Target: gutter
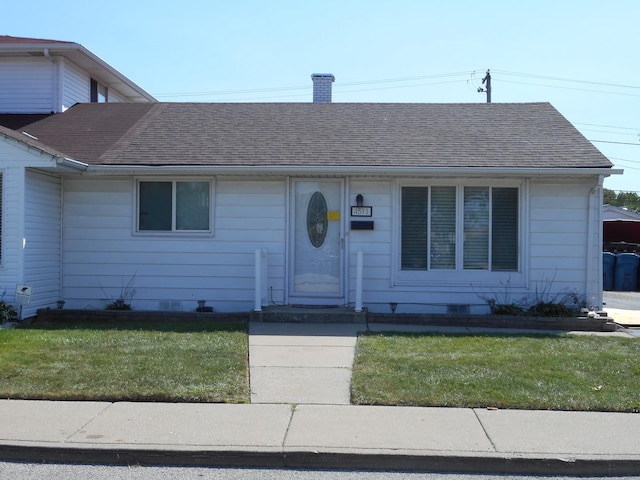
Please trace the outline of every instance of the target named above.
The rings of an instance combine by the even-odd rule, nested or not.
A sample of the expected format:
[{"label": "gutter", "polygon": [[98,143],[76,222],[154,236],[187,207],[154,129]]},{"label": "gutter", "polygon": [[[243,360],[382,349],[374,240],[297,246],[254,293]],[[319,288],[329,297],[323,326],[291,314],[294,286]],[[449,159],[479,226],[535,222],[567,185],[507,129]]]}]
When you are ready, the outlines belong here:
[{"label": "gutter", "polygon": [[284,175],[297,174],[366,175],[422,176],[443,175],[473,177],[479,177],[488,175],[512,177],[533,176],[588,176],[599,175],[606,176],[623,174],[623,169],[601,168],[543,168],[461,167],[394,167],[384,166],[380,167],[364,166],[298,166],[294,165],[278,166],[269,165],[261,166],[200,165],[196,166],[191,165],[149,166],[121,165],[88,165],[85,173],[100,175],[138,175],[150,174],[159,175],[208,173],[209,174],[246,175],[255,174]]},{"label": "gutter", "polygon": [[54,157],[56,161],[56,165],[61,171],[68,172],[76,173],[78,172],[82,173],[87,172],[88,164],[81,162],[68,158],[58,157]]},{"label": "gutter", "polygon": [[[604,180],[604,176],[600,175],[594,186],[590,189],[589,193],[587,206],[588,210],[587,231],[586,286],[585,290],[587,306],[589,310],[596,309],[602,309],[603,296],[602,292],[603,286],[603,272],[602,261],[597,261],[594,266],[595,257],[599,252],[601,257],[603,232],[602,215],[602,189]],[[597,232],[597,237],[600,241],[596,240],[593,235]],[[597,248],[599,244],[600,249]]]},{"label": "gutter", "polygon": [[62,81],[60,75],[60,69],[59,62],[55,58],[51,56],[49,48],[43,48],[43,54],[45,58],[49,59],[52,63],[54,67],[54,98],[53,100],[54,104],[51,112],[63,111],[61,103],[62,89]]}]

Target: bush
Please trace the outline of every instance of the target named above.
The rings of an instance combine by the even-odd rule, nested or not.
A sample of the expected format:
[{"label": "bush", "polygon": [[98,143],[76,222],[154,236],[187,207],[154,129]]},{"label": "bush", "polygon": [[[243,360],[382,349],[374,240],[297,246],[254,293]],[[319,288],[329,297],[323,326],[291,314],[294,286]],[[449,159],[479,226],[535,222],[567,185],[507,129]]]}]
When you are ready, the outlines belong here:
[{"label": "bush", "polygon": [[16,320],[17,316],[17,312],[13,306],[8,304],[4,301],[0,300],[0,322],[4,323]]}]

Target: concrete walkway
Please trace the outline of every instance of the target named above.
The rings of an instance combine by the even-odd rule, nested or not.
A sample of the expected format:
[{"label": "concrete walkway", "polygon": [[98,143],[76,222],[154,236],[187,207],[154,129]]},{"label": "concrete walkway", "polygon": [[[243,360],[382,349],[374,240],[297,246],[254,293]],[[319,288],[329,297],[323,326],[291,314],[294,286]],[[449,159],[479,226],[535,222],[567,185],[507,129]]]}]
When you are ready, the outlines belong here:
[{"label": "concrete walkway", "polygon": [[251,402],[258,404],[272,404],[276,403],[350,405],[350,381],[358,332],[366,329],[366,324],[349,324],[255,323],[249,324],[249,349]]}]

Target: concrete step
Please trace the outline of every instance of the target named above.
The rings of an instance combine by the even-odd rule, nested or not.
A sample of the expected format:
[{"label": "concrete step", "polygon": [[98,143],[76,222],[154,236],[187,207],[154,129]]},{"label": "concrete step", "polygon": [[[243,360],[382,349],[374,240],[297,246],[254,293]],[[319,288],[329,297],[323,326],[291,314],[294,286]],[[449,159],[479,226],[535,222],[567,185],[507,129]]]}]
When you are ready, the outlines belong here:
[{"label": "concrete step", "polygon": [[356,312],[353,307],[333,306],[299,306],[292,305],[288,306],[273,306],[263,307],[262,312],[251,312],[250,317],[251,321],[260,322],[308,323],[366,323],[367,315],[366,311]]}]

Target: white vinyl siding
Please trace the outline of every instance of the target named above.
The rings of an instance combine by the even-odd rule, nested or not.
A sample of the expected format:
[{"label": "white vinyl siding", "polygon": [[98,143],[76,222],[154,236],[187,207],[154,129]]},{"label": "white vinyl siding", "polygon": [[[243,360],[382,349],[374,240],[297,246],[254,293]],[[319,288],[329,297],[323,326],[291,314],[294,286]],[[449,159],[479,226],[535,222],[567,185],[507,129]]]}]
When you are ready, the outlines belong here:
[{"label": "white vinyl siding", "polygon": [[[85,103],[90,101],[90,86],[91,78],[87,72],[70,61],[60,57],[49,58],[41,57],[37,58],[3,59],[0,63],[0,112],[9,113],[60,113],[78,103]],[[127,101],[127,97],[112,87],[108,87],[108,99],[109,103]]]},{"label": "white vinyl siding", "polygon": [[[531,197],[530,232],[531,245],[530,250],[531,276],[533,281],[540,283],[553,283],[555,287],[565,285],[572,289],[580,290],[584,288],[587,249],[588,219],[588,208],[587,195],[591,187],[587,182],[574,184],[555,182],[551,183],[533,182]],[[598,225],[594,225],[594,232],[599,231]],[[601,253],[597,261],[602,262]]]},{"label": "white vinyl siding", "polygon": [[63,72],[63,86],[61,111],[63,111],[71,107],[77,103],[85,103],[90,101],[90,77],[86,72],[70,62],[67,61],[63,63],[64,67]]},{"label": "white vinyl siding", "polygon": [[115,103],[128,101],[125,96],[116,91],[111,87],[108,92],[108,103]]},{"label": "white vinyl siding", "polygon": [[270,281],[270,295],[282,301],[284,293],[285,195],[285,180],[263,181],[216,181],[214,200],[215,236],[173,234],[158,235],[136,234],[131,227],[136,221],[135,196],[136,182],[131,178],[95,178],[67,177],[65,181],[64,208],[64,259],[63,292],[68,308],[104,308],[107,301],[117,298],[123,286],[135,276],[133,286],[136,291],[131,307],[138,310],[195,310],[198,300],[203,299],[217,311],[249,311],[254,301],[254,258],[257,247],[268,251],[268,273]]},{"label": "white vinyl siding", "polygon": [[[136,234],[136,180],[129,177],[107,177],[67,176],[64,183],[63,297],[67,302],[65,308],[104,308],[108,300],[117,298],[122,288],[133,278],[136,292],[131,305],[137,310],[195,310],[198,300],[203,299],[217,311],[247,311],[252,308],[254,296],[254,253],[257,248],[267,250],[268,302],[281,303],[286,300],[287,179],[249,179],[217,178],[212,199],[215,235]],[[588,264],[585,240],[588,230],[587,196],[594,181],[506,180],[492,184],[493,190],[518,188],[518,241],[520,265],[517,272],[507,271],[434,269],[425,271],[402,271],[400,255],[401,186],[392,180],[380,178],[346,180],[347,206],[354,205],[357,193],[364,196],[364,204],[373,208],[374,230],[349,230],[350,222],[359,219],[344,212],[348,302],[354,303],[357,251],[363,252],[363,302],[370,311],[390,312],[390,302],[398,303],[397,313],[425,312],[446,313],[448,305],[470,304],[472,313],[487,313],[484,297],[511,295],[515,300],[551,284],[553,291],[569,290],[584,295]],[[458,205],[465,200],[461,189],[457,195]],[[592,235],[598,235],[598,225],[593,224]],[[463,230],[463,219],[457,219],[458,229]],[[597,265],[599,258],[596,254],[591,261]]]},{"label": "white vinyl siding", "polygon": [[24,278],[23,283],[32,287],[32,297],[30,305],[23,308],[23,317],[35,315],[36,308],[48,306],[53,307],[60,298],[60,280],[61,276],[60,267],[61,212],[60,203],[60,179],[56,176],[27,170],[25,181],[26,188],[25,205]]},{"label": "white vinyl siding", "polygon": [[29,59],[3,60],[0,64],[0,111],[10,113],[49,113],[53,111],[59,111],[56,107],[57,69],[52,61],[44,59]]}]

